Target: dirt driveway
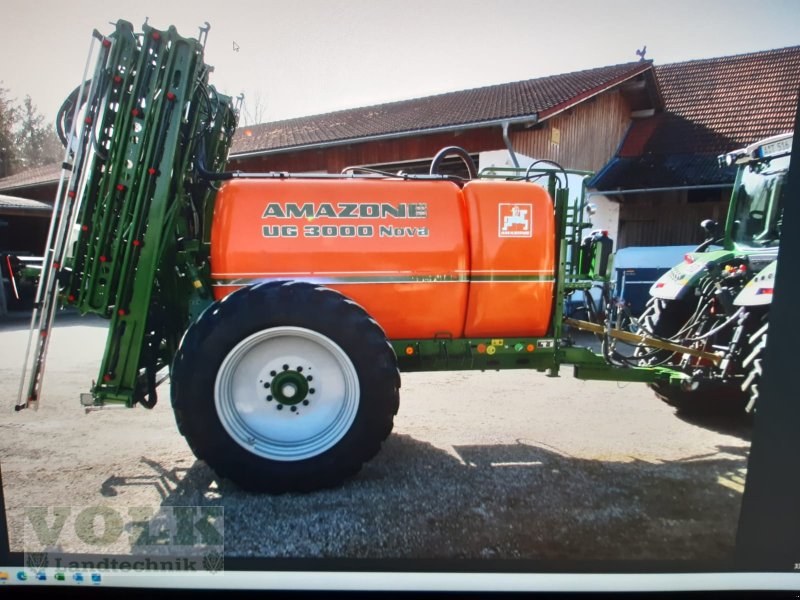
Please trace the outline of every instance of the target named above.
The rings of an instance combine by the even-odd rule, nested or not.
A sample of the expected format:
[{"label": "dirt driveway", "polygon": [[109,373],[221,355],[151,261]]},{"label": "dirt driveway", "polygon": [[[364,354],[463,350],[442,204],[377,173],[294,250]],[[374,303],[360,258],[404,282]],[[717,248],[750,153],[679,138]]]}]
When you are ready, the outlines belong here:
[{"label": "dirt driveway", "polygon": [[196,460],[177,431],[169,405],[168,384],[162,385],[160,402],[154,410],[112,408],[85,414],[77,401],[96,375],[105,340],[104,321],[67,315],[59,318],[52,339],[40,411],[13,412],[27,331],[27,318],[14,314],[0,325],[0,379],[3,385],[0,425],[0,460],[13,550],[20,550],[24,507],[54,505],[91,506],[223,505],[226,556],[381,558],[620,559],[723,559],[733,548],[749,447],[749,431],[733,422],[690,423],[678,418],[642,385],[576,381],[568,369],[556,380],[534,372],[457,372],[404,375],[400,410],[393,433],[378,456],[356,478],[337,489],[305,495],[262,496],[242,492],[229,482],[217,480],[204,463]]}]

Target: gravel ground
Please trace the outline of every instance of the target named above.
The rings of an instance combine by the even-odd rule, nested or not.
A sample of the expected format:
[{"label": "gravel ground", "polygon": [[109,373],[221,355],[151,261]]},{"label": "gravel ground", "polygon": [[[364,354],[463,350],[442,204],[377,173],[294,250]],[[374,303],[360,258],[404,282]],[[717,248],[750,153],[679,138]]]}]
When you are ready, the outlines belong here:
[{"label": "gravel ground", "polygon": [[0,456],[12,551],[20,551],[25,507],[109,505],[113,507],[211,505],[224,506],[225,556],[387,558],[666,559],[723,559],[733,550],[749,445],[749,431],[736,423],[717,421],[694,423],[680,419],[640,384],[577,381],[566,367],[559,379],[533,372],[460,372],[405,374],[395,429],[378,456],[341,488],[304,495],[267,496],[244,493],[196,460],[176,429],[168,399],[168,382],[161,387],[161,400],[154,410],[110,408],[85,414],[77,401],[97,372],[105,340],[104,321],[67,315],[59,318],[52,337],[40,410],[13,413],[29,317],[17,314],[0,322],[0,380],[3,384],[0,425]]}]

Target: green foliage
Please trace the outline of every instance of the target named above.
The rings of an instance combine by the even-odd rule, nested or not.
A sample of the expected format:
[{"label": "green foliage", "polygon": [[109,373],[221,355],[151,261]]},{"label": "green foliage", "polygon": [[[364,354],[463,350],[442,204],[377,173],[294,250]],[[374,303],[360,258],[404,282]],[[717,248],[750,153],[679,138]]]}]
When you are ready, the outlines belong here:
[{"label": "green foliage", "polygon": [[30,96],[26,96],[20,107],[8,96],[9,90],[0,86],[0,178],[12,175],[19,171],[58,162],[61,158],[63,150],[51,124],[45,124],[43,116],[39,113]]},{"label": "green foliage", "polygon": [[53,163],[59,160],[61,152],[61,147],[55,135],[52,125],[45,125],[43,115],[39,114],[30,96],[26,95],[25,99],[18,112],[19,122],[16,137],[18,152],[18,158],[21,168],[26,169]]},{"label": "green foliage", "polygon": [[0,81],[0,177],[5,177],[14,173],[17,161],[14,127],[16,120],[17,122],[18,109],[13,102],[7,95],[9,90],[3,87]]}]

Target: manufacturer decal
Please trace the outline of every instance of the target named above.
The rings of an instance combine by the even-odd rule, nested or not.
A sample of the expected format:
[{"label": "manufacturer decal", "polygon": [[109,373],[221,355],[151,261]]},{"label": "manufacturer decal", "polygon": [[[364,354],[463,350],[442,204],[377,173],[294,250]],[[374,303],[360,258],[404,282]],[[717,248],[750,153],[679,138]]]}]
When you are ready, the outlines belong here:
[{"label": "manufacturer decal", "polygon": [[498,233],[499,237],[532,237],[532,231],[533,227],[532,218],[532,204],[499,203],[498,228]]},{"label": "manufacturer decal", "polygon": [[[426,203],[402,203],[395,205],[387,203],[302,203],[268,203],[261,217],[268,222],[262,225],[262,236],[266,238],[387,238],[408,238],[429,237],[429,228],[424,226],[407,226],[403,223],[412,220],[428,219],[428,207]],[[310,224],[286,224],[285,220],[303,220]],[[355,223],[340,224],[329,220],[350,219]],[[364,220],[381,220],[375,224],[366,224]],[[401,221],[398,225],[392,224],[390,220]]]},{"label": "manufacturer decal", "polygon": [[321,218],[358,219],[385,219],[390,217],[397,219],[424,219],[428,217],[427,204],[423,203],[401,203],[396,206],[388,203],[339,203],[335,205],[331,203],[305,203],[301,205],[294,203],[268,203],[262,216],[264,219],[272,217],[281,219],[304,218],[308,219]]}]

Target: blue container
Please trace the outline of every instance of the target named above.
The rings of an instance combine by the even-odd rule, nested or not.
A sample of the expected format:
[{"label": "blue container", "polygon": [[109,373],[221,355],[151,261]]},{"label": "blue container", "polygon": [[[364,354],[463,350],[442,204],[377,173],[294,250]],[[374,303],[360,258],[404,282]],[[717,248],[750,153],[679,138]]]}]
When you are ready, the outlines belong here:
[{"label": "blue container", "polygon": [[683,260],[685,254],[694,251],[696,246],[655,246],[653,247],[630,247],[619,250],[616,254],[614,259],[615,281],[614,296],[621,298],[628,304],[633,316],[639,316],[644,309],[649,297],[650,288],[664,273]]},{"label": "blue container", "polygon": [[649,293],[650,287],[670,268],[628,268],[626,269],[616,269],[615,296],[622,298],[628,304],[633,316],[639,316],[644,309],[646,304],[650,297]]}]

